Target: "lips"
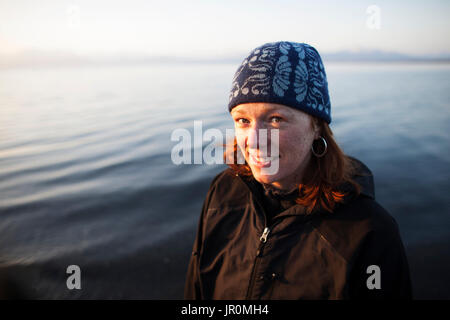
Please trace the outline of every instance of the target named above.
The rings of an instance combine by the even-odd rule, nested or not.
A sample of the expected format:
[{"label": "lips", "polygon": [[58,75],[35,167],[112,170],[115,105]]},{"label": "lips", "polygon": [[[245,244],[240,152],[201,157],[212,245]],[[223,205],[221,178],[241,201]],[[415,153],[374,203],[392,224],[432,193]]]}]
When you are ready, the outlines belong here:
[{"label": "lips", "polygon": [[266,157],[259,155],[259,156],[255,153],[249,152],[249,159],[252,164],[259,167],[267,167],[271,165],[271,162],[279,158],[277,157]]}]

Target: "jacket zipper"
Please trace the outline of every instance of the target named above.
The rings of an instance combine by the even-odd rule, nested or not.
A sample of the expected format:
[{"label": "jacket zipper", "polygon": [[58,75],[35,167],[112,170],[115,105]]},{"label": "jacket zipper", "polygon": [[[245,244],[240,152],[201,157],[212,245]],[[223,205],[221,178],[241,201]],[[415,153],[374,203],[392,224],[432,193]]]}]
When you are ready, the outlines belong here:
[{"label": "jacket zipper", "polygon": [[267,218],[266,213],[264,207],[257,197],[255,197],[253,191],[245,181],[238,175],[242,182],[247,188],[252,195],[255,200],[256,204],[260,207],[261,212],[263,213],[264,225],[265,227],[263,232],[259,239],[260,239],[260,243],[258,247],[257,254],[255,258],[255,262],[252,269],[249,286],[247,291],[246,300],[248,300],[251,298],[253,291],[253,287],[255,283],[256,279],[256,271],[259,264],[260,258],[263,252],[263,249],[267,240],[269,234],[275,225],[274,220],[278,220],[285,217],[289,215],[279,216],[275,216],[272,221],[270,228],[267,225]]},{"label": "jacket zipper", "polygon": [[[251,296],[253,291],[253,287],[256,280],[256,271],[259,264],[260,258],[263,252],[263,249],[267,240],[269,234],[273,228],[275,224],[274,224],[273,220],[280,218],[281,217],[276,217],[272,219],[271,228],[267,227],[267,216],[264,207],[257,197],[254,197],[255,201],[260,208],[261,212],[263,213],[264,225],[265,227],[262,234],[259,239],[260,239],[260,243],[258,247],[257,254],[255,258],[255,262],[253,266],[252,271],[250,278],[250,283],[247,291],[246,300],[249,300]],[[253,190],[243,181],[243,182],[253,196]]]},{"label": "jacket zipper", "polygon": [[266,226],[260,238],[260,243],[258,247],[256,258],[256,260],[253,267],[252,272],[250,279],[251,279],[250,282],[246,297],[246,300],[249,300],[251,296],[256,278],[256,273],[257,267],[259,263],[261,254],[265,244],[267,242],[267,238],[271,230],[267,227]]},{"label": "jacket zipper", "polygon": [[269,232],[270,234],[270,229],[267,227],[266,227],[263,232],[262,237],[261,235],[260,240],[262,243],[266,243]]},{"label": "jacket zipper", "polygon": [[[267,218],[266,213],[264,207],[257,197],[254,197],[256,204],[260,207],[261,211],[263,214],[264,225],[265,227],[262,234],[259,239],[260,239],[260,243],[257,250],[257,254],[255,258],[255,262],[252,269],[249,286],[247,291],[246,300],[249,300],[251,296],[256,278],[256,273],[257,267],[259,264],[261,254],[262,256],[262,251],[266,242],[267,242],[267,238],[271,230],[267,225]],[[253,192],[251,188],[243,181],[242,182],[249,190],[253,196]]]}]

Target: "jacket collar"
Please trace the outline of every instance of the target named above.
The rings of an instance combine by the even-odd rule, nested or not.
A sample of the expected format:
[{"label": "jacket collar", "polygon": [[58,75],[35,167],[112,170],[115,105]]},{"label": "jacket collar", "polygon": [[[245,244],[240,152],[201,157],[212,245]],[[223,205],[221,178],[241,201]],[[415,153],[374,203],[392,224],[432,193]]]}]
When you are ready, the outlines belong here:
[{"label": "jacket collar", "polygon": [[[369,168],[364,163],[357,159],[349,156],[349,158],[355,162],[357,169],[357,173],[352,177],[354,181],[358,183],[361,187],[360,194],[373,199],[375,199],[375,192],[373,175]],[[261,191],[262,187],[260,183],[252,176],[244,178],[240,177],[250,190],[252,195],[252,198],[263,207],[262,195]],[[276,216],[303,215],[307,215],[306,208],[298,204],[296,204]],[[349,193],[344,200],[344,204],[348,202],[354,197],[354,189],[352,185],[348,183],[344,183],[337,189]]]}]

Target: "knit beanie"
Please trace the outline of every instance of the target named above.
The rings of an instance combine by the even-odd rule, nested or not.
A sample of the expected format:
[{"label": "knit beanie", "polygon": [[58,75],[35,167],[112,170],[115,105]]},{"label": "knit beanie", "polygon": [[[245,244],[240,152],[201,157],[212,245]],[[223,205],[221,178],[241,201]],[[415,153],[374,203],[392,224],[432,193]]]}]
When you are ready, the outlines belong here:
[{"label": "knit beanie", "polygon": [[240,104],[255,102],[264,102],[282,104],[300,110],[324,120],[329,124],[331,120],[330,101],[328,91],[328,87],[325,70],[320,56],[316,49],[308,44],[282,41],[265,44],[252,50],[239,67],[234,76],[230,93],[228,109],[231,113],[232,108]]}]

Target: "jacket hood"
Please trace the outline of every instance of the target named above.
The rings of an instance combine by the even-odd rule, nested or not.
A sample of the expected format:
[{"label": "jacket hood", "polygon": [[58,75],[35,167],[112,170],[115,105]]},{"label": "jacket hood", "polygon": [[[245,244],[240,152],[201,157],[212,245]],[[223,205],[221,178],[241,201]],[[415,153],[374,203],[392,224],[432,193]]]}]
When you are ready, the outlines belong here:
[{"label": "jacket hood", "polygon": [[[371,198],[375,200],[375,195],[374,178],[372,173],[370,169],[362,162],[354,157],[348,156],[356,165],[358,169],[356,174],[352,177],[354,181],[358,183],[361,187],[361,194]],[[343,185],[342,190],[349,191],[351,192],[353,190],[348,190],[348,183],[347,185]],[[352,187],[349,188],[353,189]]]}]

